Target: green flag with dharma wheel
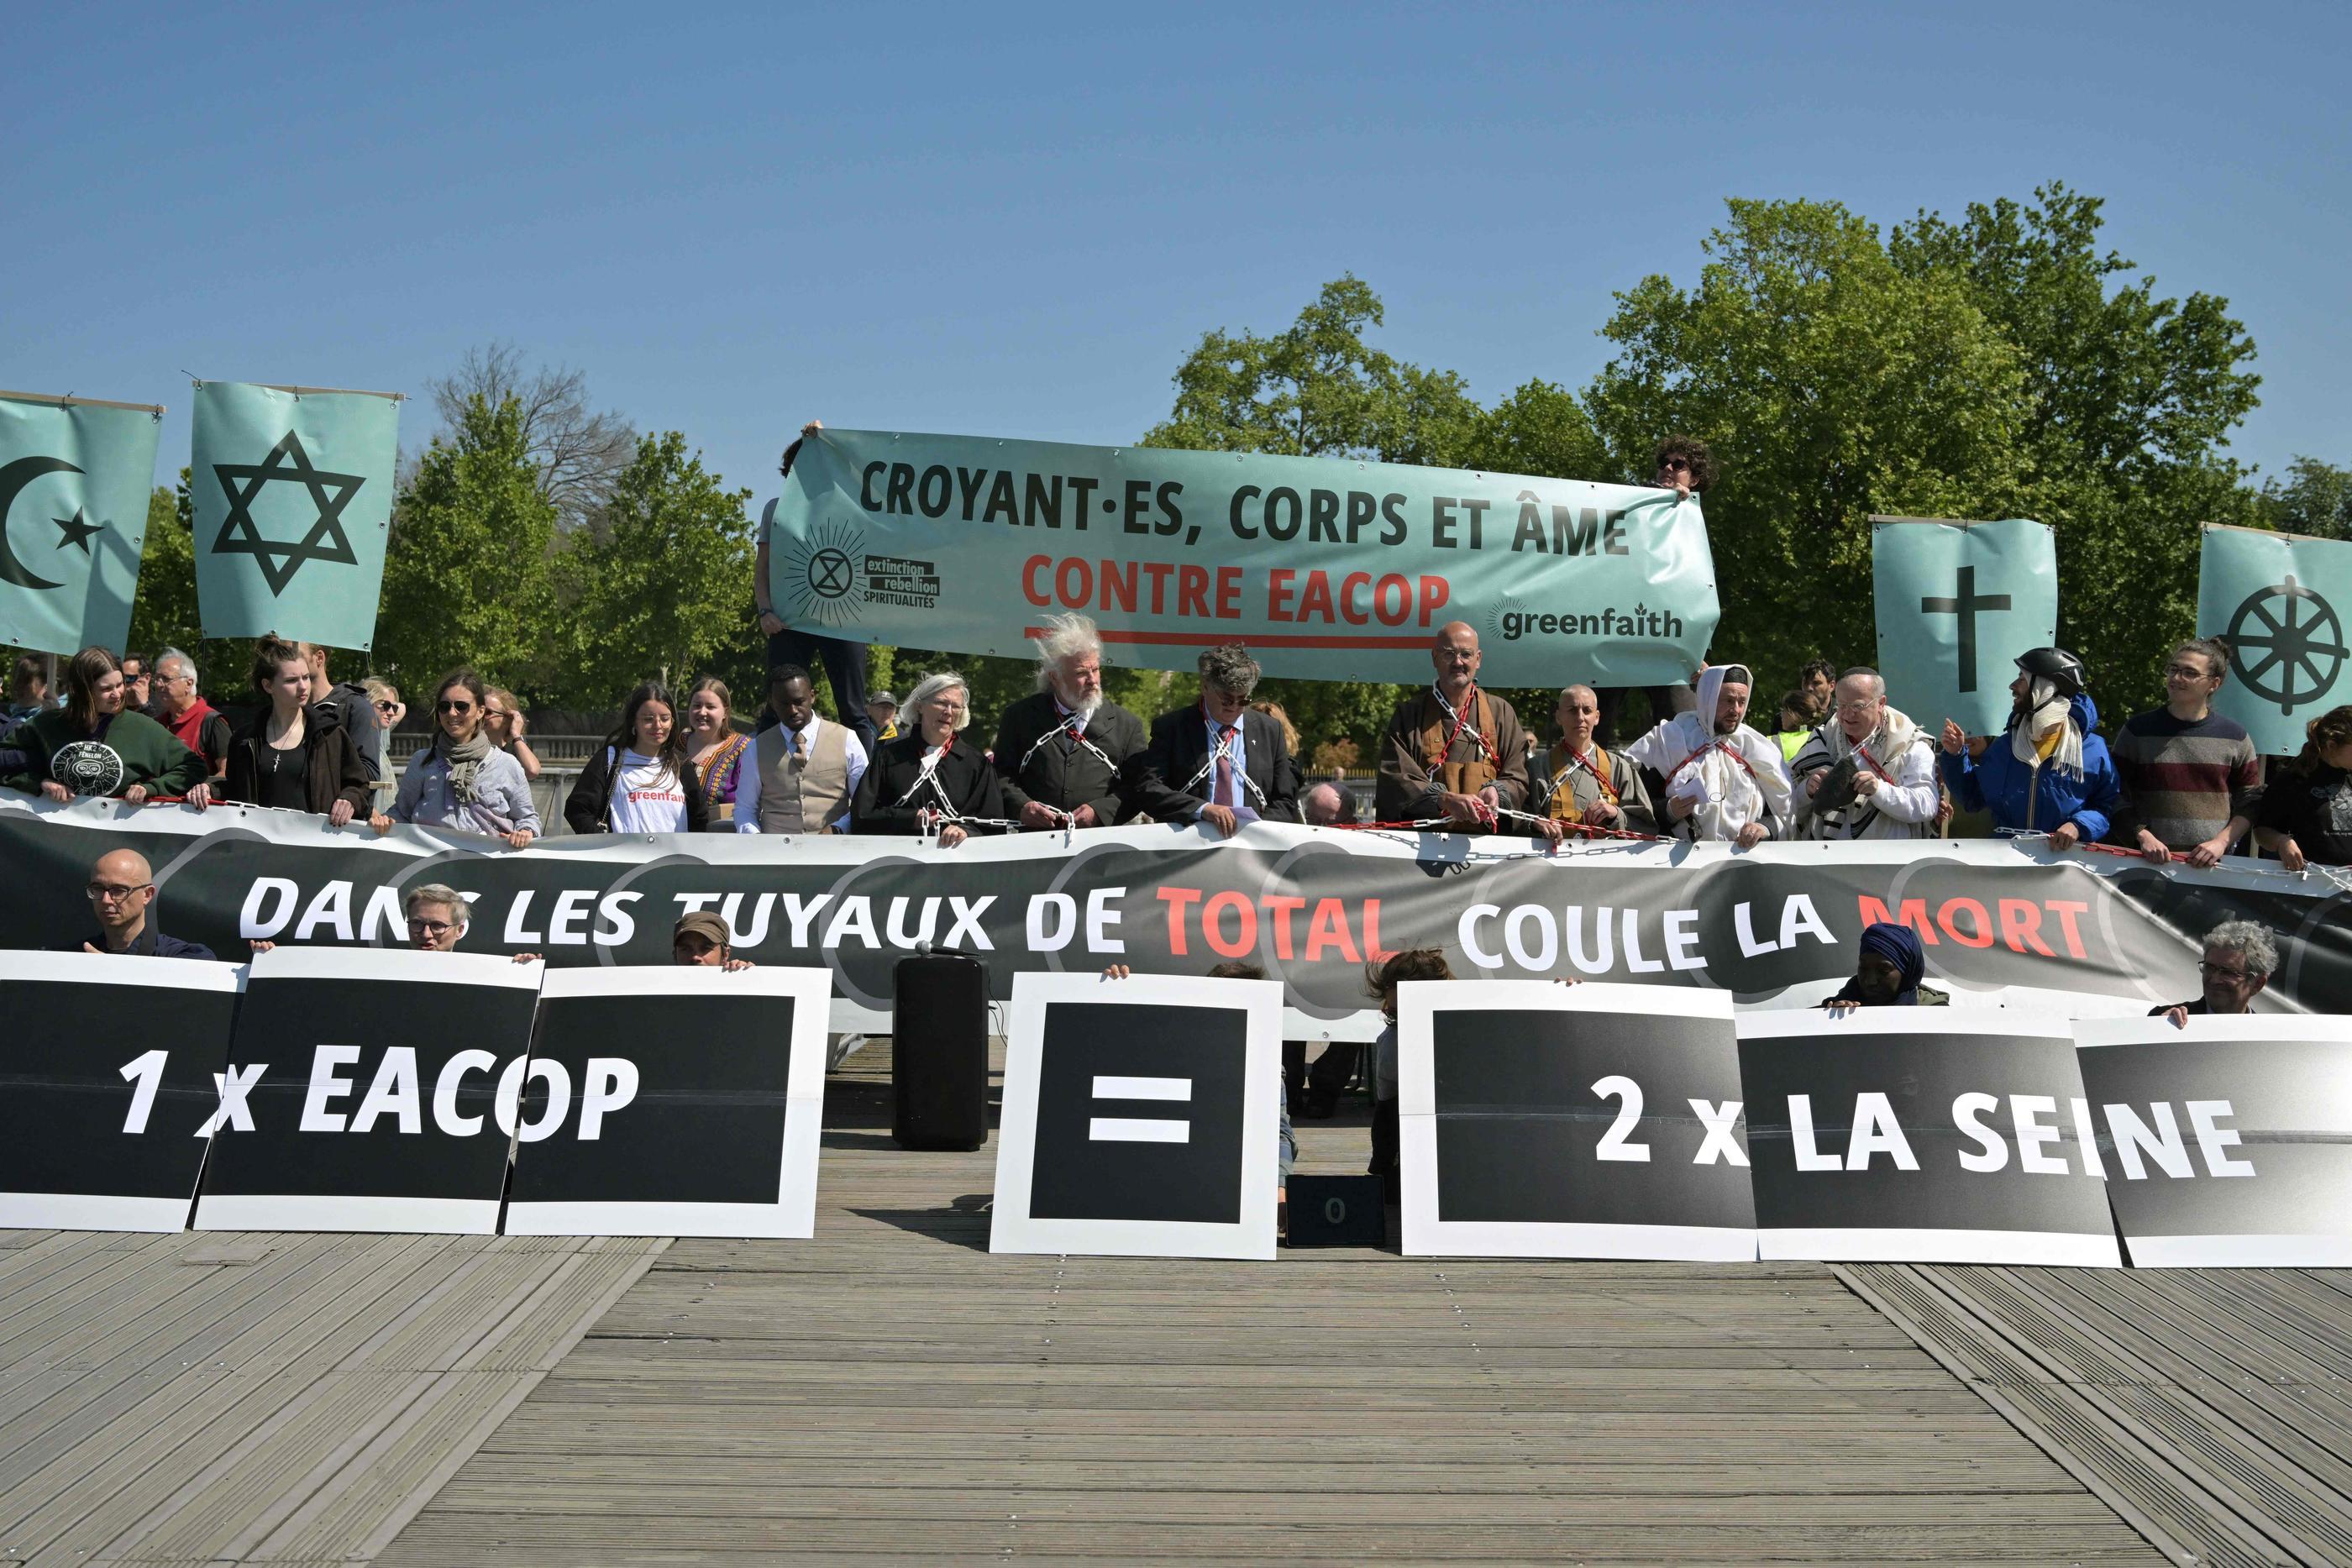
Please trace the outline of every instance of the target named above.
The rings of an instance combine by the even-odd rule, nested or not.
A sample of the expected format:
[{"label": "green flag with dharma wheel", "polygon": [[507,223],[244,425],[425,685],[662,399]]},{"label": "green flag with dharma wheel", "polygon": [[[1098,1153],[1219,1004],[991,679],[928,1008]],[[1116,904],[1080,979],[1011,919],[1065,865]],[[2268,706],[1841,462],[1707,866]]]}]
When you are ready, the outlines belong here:
[{"label": "green flag with dharma wheel", "polygon": [[2207,525],[2201,539],[2198,634],[2222,638],[2232,649],[2229,677],[2214,699],[2214,709],[2244,726],[2263,755],[2291,755],[2301,749],[2309,720],[2352,699],[2352,653],[2347,653],[2347,617],[2352,615],[2352,543],[2262,530]]}]

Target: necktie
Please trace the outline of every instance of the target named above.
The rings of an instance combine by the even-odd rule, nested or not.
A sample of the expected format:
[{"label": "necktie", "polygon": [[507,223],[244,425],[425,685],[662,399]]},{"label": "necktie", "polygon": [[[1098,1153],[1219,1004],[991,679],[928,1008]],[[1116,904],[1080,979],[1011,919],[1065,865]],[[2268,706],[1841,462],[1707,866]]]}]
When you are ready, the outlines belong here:
[{"label": "necktie", "polygon": [[1228,727],[1219,730],[1219,749],[1216,757],[1215,778],[1213,803],[1230,807],[1237,804],[1234,790],[1235,784],[1229,746],[1233,731]]},{"label": "necktie", "polygon": [[801,732],[796,730],[787,731],[790,737],[789,746],[789,755],[795,761],[802,760],[803,755]]}]

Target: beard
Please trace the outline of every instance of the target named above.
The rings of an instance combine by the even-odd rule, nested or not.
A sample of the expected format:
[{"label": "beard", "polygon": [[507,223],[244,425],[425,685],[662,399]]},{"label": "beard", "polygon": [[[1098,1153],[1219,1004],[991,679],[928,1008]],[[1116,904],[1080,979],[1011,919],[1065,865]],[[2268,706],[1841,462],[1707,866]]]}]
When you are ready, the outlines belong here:
[{"label": "beard", "polygon": [[1056,684],[1055,687],[1055,695],[1063,707],[1084,722],[1089,722],[1103,703],[1099,690],[1082,700],[1075,700]]},{"label": "beard", "polygon": [[1715,724],[1715,733],[1719,736],[1728,736],[1737,732],[1741,727],[1743,720],[1737,718],[1719,718]]}]

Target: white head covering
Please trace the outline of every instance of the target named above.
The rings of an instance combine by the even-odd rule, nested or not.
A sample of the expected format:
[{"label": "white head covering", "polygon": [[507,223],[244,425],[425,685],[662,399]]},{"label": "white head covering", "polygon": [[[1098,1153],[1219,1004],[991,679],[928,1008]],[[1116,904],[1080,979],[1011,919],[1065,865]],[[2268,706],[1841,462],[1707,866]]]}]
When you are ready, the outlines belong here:
[{"label": "white head covering", "polygon": [[1742,664],[1709,666],[1698,678],[1696,710],[1660,723],[1626,751],[1629,759],[1663,776],[1668,798],[1679,795],[1698,803],[1688,821],[1695,839],[1729,841],[1748,822],[1760,821],[1768,810],[1784,828],[1791,821],[1792,786],[1779,745],[1744,723],[1728,735],[1714,734],[1714,722],[1722,686],[1736,674],[1753,690],[1753,674]]}]

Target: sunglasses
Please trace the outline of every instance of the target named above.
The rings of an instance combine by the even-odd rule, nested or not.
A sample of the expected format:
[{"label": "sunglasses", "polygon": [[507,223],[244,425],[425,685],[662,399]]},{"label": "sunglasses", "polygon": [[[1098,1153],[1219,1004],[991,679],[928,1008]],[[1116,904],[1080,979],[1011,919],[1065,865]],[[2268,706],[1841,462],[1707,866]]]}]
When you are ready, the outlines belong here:
[{"label": "sunglasses", "polygon": [[399,706],[396,702],[383,700],[378,700],[373,702],[372,706],[379,712],[388,715],[396,711]]},{"label": "sunglasses", "polygon": [[443,714],[465,714],[474,710],[474,706],[470,702],[444,700],[438,703],[438,711]]},{"label": "sunglasses", "polygon": [[1659,472],[1688,472],[1691,466],[1686,459],[1677,456],[1670,456],[1660,461],[1658,465]]}]

